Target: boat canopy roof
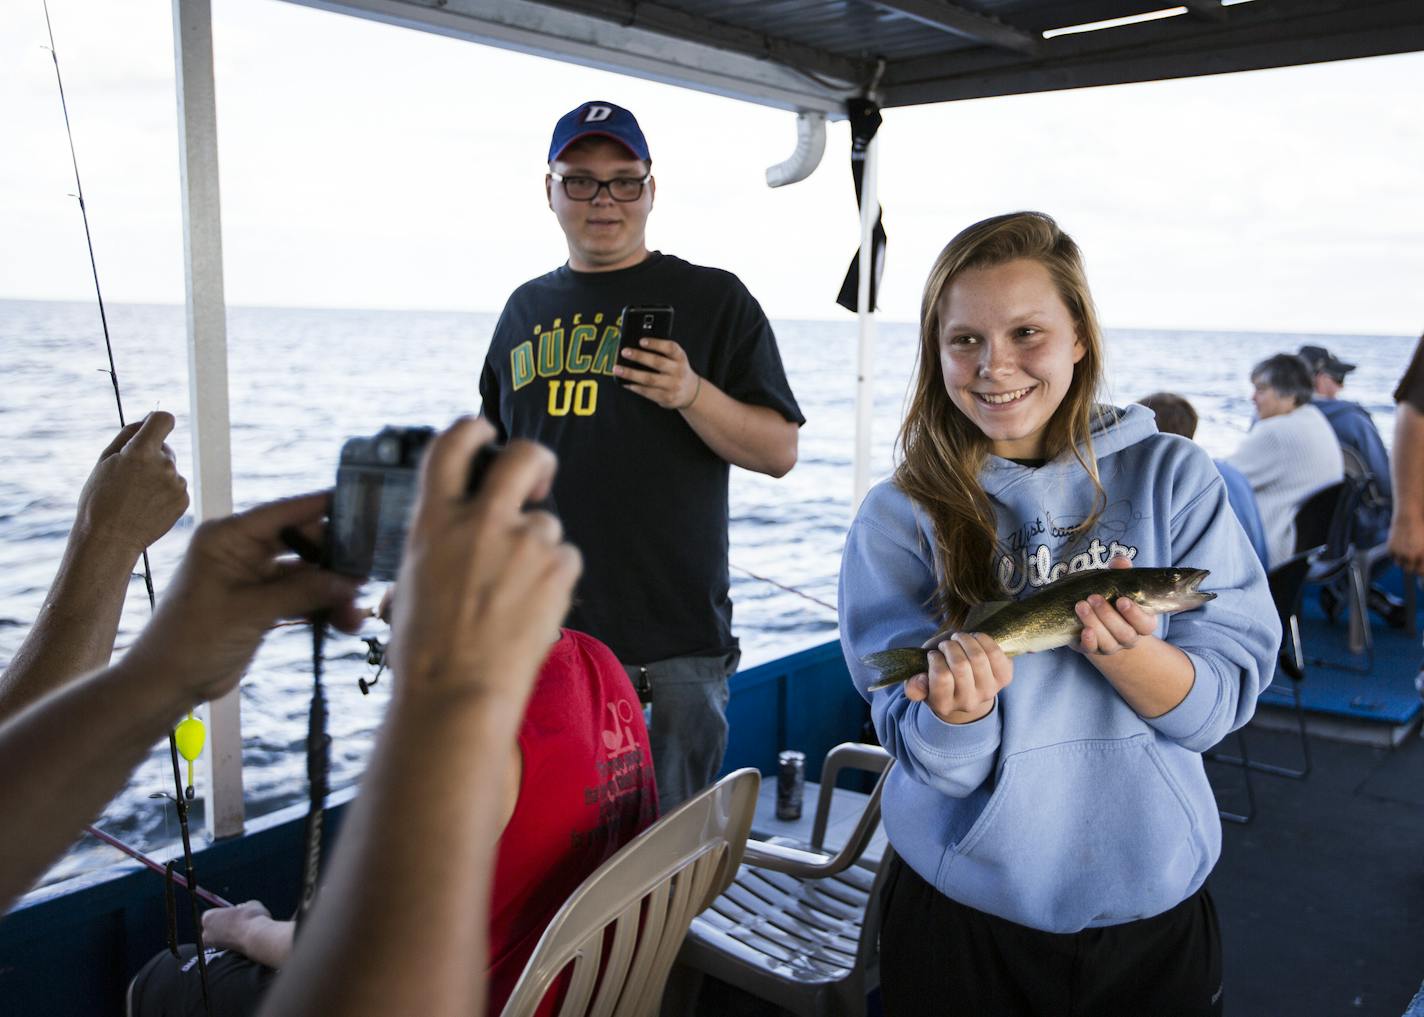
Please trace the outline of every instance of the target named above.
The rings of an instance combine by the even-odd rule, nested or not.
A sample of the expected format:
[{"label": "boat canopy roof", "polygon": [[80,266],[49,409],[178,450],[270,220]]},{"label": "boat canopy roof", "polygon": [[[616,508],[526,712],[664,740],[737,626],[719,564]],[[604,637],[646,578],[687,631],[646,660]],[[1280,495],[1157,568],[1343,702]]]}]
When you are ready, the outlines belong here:
[{"label": "boat canopy roof", "polygon": [[486,0],[291,0],[310,6],[783,108],[843,116],[847,98],[868,95],[884,108],[1004,95],[1214,74],[1424,50],[1424,3],[1414,0],[1179,0],[1033,0]]}]

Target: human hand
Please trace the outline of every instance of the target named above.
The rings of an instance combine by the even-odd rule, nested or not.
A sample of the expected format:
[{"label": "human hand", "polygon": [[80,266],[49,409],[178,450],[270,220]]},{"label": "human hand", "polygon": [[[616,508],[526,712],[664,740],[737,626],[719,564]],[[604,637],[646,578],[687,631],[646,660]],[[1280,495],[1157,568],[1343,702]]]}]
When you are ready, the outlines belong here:
[{"label": "human hand", "polygon": [[205,911],[202,916],[205,946],[209,948],[233,950],[258,963],[274,969],[283,967],[290,958],[294,944],[295,923],[291,921],[279,921],[272,918],[268,909],[259,901],[251,900],[236,906]]},{"label": "human hand", "polygon": [[394,602],[396,593],[396,583],[391,583],[384,591],[378,605],[373,611],[373,616],[388,625],[392,623]]},{"label": "human hand", "polygon": [[[1084,626],[1079,642],[1072,647],[1077,651],[1088,656],[1106,656],[1133,648],[1142,637],[1155,633],[1157,613],[1142,607],[1127,597],[1120,597],[1112,604],[1100,595],[1095,594],[1086,600],[1075,603],[1075,613]],[[1122,556],[1116,556],[1109,561],[1108,568],[1123,569],[1132,568],[1130,560]]]},{"label": "human hand", "polygon": [[189,503],[186,482],[177,470],[173,452],[163,441],[175,426],[175,418],[167,412],[157,411],[122,428],[102,453],[80,492],[75,521],[75,532],[131,554],[134,559],[169,530],[185,512]]},{"label": "human hand", "polygon": [[962,724],[978,720],[989,713],[1000,690],[1012,682],[1013,664],[994,639],[986,634],[959,632],[951,635],[928,652],[928,673],[912,677],[905,685],[905,696],[914,701],[926,701],[939,719],[952,724]]},{"label": "human hand", "polygon": [[291,525],[318,542],[329,494],[321,492],[265,504],[228,518],[206,522],[197,529],[179,567],[156,612],[125,658],[154,676],[181,682],[197,701],[216,699],[237,683],[266,631],[279,619],[305,617],[322,610],[329,611],[331,624],[348,632],[358,631],[363,617],[353,600],[360,582],[290,557],[279,532]]},{"label": "human hand", "polygon": [[557,633],[582,566],[578,551],[562,541],[562,526],[552,514],[523,507],[548,495],[556,468],[554,454],[536,443],[513,440],[493,462],[474,497],[465,494],[470,466],[477,450],[494,438],[493,428],[483,419],[463,418],[432,441],[421,469],[420,490],[398,579],[400,606],[395,615],[389,651],[397,698],[415,695],[495,696],[523,708],[537,672]]},{"label": "human hand", "polygon": [[623,348],[622,356],[636,363],[639,367],[617,364],[614,368],[615,376],[626,380],[629,389],[667,409],[684,410],[692,405],[700,392],[701,379],[692,368],[682,347],[675,341],[645,337],[640,340],[640,349]]},{"label": "human hand", "polygon": [[1416,575],[1424,574],[1424,518],[1400,513],[1396,513],[1391,523],[1388,539],[1388,551],[1404,572]]},{"label": "human hand", "polygon": [[205,944],[208,948],[233,950],[248,956],[249,931],[262,922],[272,922],[270,910],[259,901],[250,900],[234,906],[210,909],[202,912],[202,924]]}]

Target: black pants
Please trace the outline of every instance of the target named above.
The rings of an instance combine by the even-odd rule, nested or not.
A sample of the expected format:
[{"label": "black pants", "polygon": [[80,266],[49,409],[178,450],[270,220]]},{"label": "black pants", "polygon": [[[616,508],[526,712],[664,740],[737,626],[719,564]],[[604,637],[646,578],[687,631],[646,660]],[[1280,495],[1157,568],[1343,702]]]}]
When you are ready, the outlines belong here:
[{"label": "black pants", "polygon": [[969,908],[941,894],[895,856],[883,887],[880,974],[886,1017],[1221,1017],[1222,997],[1220,934],[1215,908],[1205,887],[1171,910],[1151,918],[1067,934],[1045,933]]}]

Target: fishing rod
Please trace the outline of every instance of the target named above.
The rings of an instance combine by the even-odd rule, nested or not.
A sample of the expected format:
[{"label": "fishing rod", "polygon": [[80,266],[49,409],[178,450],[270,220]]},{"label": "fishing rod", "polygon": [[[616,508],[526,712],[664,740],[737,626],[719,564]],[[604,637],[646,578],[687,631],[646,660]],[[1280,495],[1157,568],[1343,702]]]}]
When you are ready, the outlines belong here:
[{"label": "fishing rod", "polygon": [[[49,51],[53,61],[76,185],[76,197],[81,213],[109,364],[108,372],[114,392],[121,428],[126,425],[118,376],[97,269],[97,265],[77,161],[77,157],[47,1],[42,0],[49,40]],[[208,986],[208,976],[188,817],[187,799],[179,767],[179,750],[175,730],[169,730],[168,742],[176,792],[175,801],[180,827],[188,892],[196,942],[196,953],[205,1012],[211,1013]],[[143,575],[151,612],[156,602],[148,553],[146,547],[142,553]],[[176,923],[171,922],[169,931],[170,947],[176,955]],[[169,868],[169,878],[176,878]]]},{"label": "fishing rod", "polygon": [[[84,832],[120,851],[161,875],[169,876],[169,866],[157,861],[108,833],[92,825],[84,827]],[[216,907],[225,908],[234,906],[231,902],[197,885],[195,892],[200,898]],[[176,884],[186,889],[189,884],[182,874],[172,872],[171,877]]]}]

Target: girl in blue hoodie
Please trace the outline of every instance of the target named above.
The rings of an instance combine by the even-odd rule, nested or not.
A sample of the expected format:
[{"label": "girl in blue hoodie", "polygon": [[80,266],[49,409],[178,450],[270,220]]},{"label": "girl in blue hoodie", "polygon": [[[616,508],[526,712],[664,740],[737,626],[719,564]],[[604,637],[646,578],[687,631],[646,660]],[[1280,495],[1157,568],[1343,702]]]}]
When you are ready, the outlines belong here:
[{"label": "girl in blue hoodie", "polygon": [[[888,1014],[1183,1017],[1221,1013],[1220,936],[1205,881],[1220,853],[1220,824],[1200,754],[1252,716],[1257,695],[1272,673],[1281,634],[1261,565],[1230,509],[1223,483],[1208,454],[1186,438],[1158,433],[1150,410],[1099,405],[1104,346],[1078,248],[1048,215],[1018,212],[972,225],[946,246],[931,271],[923,297],[919,365],[893,477],[870,490],[847,537],[840,581],[841,638],[852,677],[869,701],[880,740],[897,761],[884,793],[883,818],[895,855],[885,881],[880,975]],[[985,634],[958,630],[931,649],[926,674],[874,694],[864,656],[962,627],[973,604],[1023,597],[1074,571],[1135,566],[1208,568],[1215,599],[1192,611],[1161,618],[1125,599],[1110,604],[1097,597],[1075,605],[1084,630],[1076,645],[1011,659]]]}]

